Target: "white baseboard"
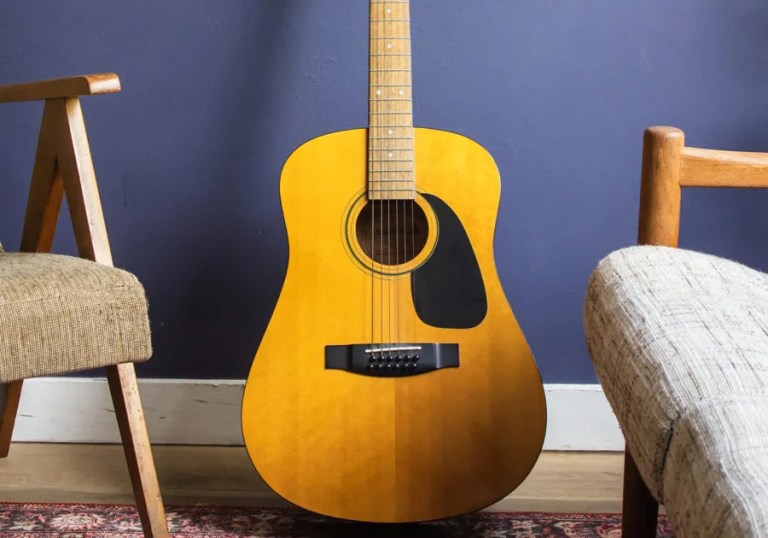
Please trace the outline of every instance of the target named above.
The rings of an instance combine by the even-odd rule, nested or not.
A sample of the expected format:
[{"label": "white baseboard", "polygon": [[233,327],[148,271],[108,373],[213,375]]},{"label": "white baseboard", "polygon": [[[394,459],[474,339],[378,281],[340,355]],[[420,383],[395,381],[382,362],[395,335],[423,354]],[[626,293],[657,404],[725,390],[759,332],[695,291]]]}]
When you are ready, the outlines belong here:
[{"label": "white baseboard", "polygon": [[[162,444],[241,445],[240,406],[244,385],[243,381],[197,380],[170,380],[149,379],[140,381],[140,389],[152,443]],[[119,435],[106,381],[102,378],[58,378],[35,378],[25,382],[13,439],[18,442],[48,442],[119,443]],[[599,385],[550,384],[545,386],[548,408],[548,420],[545,450],[623,451],[624,442],[616,420]]]}]

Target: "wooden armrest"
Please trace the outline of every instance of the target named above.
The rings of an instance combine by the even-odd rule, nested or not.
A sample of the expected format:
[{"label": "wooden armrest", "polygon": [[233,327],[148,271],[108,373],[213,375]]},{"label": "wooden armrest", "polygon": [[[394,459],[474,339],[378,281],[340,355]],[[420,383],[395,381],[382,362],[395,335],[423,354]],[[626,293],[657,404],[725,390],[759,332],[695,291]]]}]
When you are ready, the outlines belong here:
[{"label": "wooden armrest", "polygon": [[88,75],[57,79],[17,84],[0,85],[0,103],[50,99],[72,97],[83,95],[88,95],[119,92],[121,88],[119,78],[115,73]]},{"label": "wooden armrest", "polygon": [[768,187],[768,153],[740,152],[684,147],[681,156],[680,185],[694,187]]}]

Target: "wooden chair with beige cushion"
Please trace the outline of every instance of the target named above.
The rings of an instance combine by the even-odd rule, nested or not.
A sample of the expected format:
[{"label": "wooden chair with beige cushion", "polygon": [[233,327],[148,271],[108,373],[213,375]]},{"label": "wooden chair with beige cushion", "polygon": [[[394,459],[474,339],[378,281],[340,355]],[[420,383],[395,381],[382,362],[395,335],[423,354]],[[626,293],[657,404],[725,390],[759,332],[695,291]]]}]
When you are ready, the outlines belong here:
[{"label": "wooden chair with beige cushion", "polygon": [[768,535],[768,275],[719,257],[677,248],[682,187],[768,187],[768,154],[722,151],[685,147],[682,130],[656,126],[645,131],[638,245],[616,251],[601,261],[590,278],[585,307],[585,333],[596,371],[626,439],[623,517],[623,537],[655,537],[658,505],[662,502],[679,537],[747,538]]},{"label": "wooden chair with beige cushion", "polygon": [[[120,84],[117,75],[105,74],[22,84],[0,86],[0,103],[36,100],[45,101],[20,250],[16,253],[0,252],[0,383],[5,384],[4,395],[0,394],[0,457],[7,457],[24,379],[101,367],[105,368],[145,535],[155,537],[169,536],[133,364],[150,358],[151,346],[146,299],[142,286],[132,274],[113,267],[79,96],[120,91]],[[64,194],[67,199],[80,258],[49,254]]]}]

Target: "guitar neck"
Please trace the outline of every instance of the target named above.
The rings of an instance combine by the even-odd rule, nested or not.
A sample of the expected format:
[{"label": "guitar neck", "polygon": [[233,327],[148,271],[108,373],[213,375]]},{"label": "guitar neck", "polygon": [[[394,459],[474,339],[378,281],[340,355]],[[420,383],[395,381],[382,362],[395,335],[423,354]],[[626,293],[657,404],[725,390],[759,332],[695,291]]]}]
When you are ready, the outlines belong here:
[{"label": "guitar neck", "polygon": [[409,0],[370,0],[369,91],[369,123],[368,198],[372,200],[411,199],[415,198],[415,173],[413,131],[411,43]]}]

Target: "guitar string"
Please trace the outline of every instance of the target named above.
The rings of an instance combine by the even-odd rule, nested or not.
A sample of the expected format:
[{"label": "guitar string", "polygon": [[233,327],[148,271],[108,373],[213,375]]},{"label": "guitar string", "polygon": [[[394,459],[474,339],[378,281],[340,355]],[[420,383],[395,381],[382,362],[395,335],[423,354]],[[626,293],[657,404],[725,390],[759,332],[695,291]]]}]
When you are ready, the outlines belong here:
[{"label": "guitar string", "polygon": [[[370,315],[371,319],[371,357],[375,357],[375,348],[376,337],[375,333],[376,319],[375,313],[376,311],[376,275],[375,271],[376,249],[375,226],[376,220],[376,204],[374,198],[369,196],[369,202],[371,206],[371,309]],[[369,162],[370,164],[373,154],[373,142],[370,138],[374,133],[373,129],[369,129]],[[370,66],[369,83],[371,86],[374,82],[373,61],[371,57],[369,60]],[[369,115],[375,112],[375,104],[372,100],[369,106]],[[370,8],[371,12],[369,17],[372,21],[375,15],[373,12],[374,7],[372,2]],[[373,35],[373,23],[371,21],[369,31],[371,38]],[[369,128],[373,126],[373,115],[369,119]],[[373,49],[373,42],[372,38],[368,49]],[[371,167],[369,163],[369,172]]]},{"label": "guitar string", "polygon": [[[370,199],[371,209],[371,346],[371,350],[375,349],[374,345],[375,341],[375,274],[374,269],[375,265],[375,211],[376,207],[374,201]],[[372,357],[375,355],[372,351]]]},{"label": "guitar string", "polygon": [[[392,183],[386,183],[387,189],[386,197],[387,217],[387,272],[391,272],[391,234],[390,217],[391,213],[390,200],[392,195],[391,188]],[[391,308],[391,276],[387,276],[387,334],[388,359],[391,360],[392,355]],[[383,116],[381,108],[388,112],[386,99],[376,99],[377,107],[380,113],[379,120]],[[379,68],[388,70],[393,68],[394,66],[389,65],[388,58],[384,57],[379,57],[384,60],[384,68],[379,64]],[[384,176],[390,177],[391,167],[388,160],[385,165],[387,172]],[[393,124],[397,125],[396,117]],[[381,25],[386,29],[386,24]]]},{"label": "guitar string", "polygon": [[[398,344],[403,342],[400,338],[400,275],[395,275],[396,311],[396,340]],[[400,262],[399,247],[400,232],[399,221],[399,200],[395,199],[395,225],[396,243],[395,247],[396,263],[399,267]],[[397,65],[400,61],[400,52],[394,52],[391,57],[390,68],[394,68],[403,67]],[[401,103],[389,100],[388,106],[388,111],[402,112],[402,110],[397,110],[398,107],[402,107]],[[399,149],[393,153],[398,161],[402,160]],[[397,186],[400,187],[401,183],[397,182]],[[388,96],[390,100],[393,96]]]}]

